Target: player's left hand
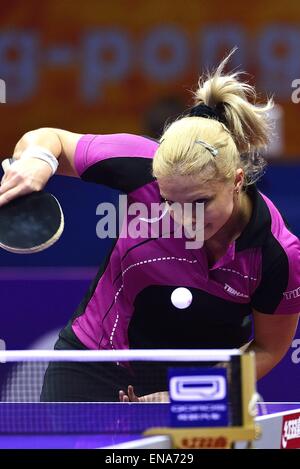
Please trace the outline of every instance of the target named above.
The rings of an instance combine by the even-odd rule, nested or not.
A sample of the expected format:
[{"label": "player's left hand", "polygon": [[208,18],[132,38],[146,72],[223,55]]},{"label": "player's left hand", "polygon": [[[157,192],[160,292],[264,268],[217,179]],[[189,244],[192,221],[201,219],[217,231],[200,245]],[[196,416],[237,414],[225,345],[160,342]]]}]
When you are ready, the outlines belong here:
[{"label": "player's left hand", "polygon": [[140,402],[144,396],[140,397],[136,396],[134,390],[133,386],[129,385],[127,391],[127,395],[125,391],[121,390],[119,392],[119,398],[120,402]]},{"label": "player's left hand", "polygon": [[146,395],[138,397],[135,393],[132,385],[129,385],[127,391],[127,395],[125,391],[121,390],[119,392],[119,398],[120,402],[169,402],[169,397],[168,392],[159,392]]}]

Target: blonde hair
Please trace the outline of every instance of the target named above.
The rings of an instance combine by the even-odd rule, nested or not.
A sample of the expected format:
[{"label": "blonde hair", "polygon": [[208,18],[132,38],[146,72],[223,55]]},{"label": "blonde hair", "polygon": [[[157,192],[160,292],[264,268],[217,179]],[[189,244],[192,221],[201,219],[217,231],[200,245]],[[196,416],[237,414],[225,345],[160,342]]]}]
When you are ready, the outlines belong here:
[{"label": "blonde hair", "polygon": [[[185,115],[169,125],[164,131],[153,161],[153,175],[157,178],[178,175],[202,175],[207,179],[213,178],[223,180],[229,180],[233,178],[237,168],[242,167],[245,173],[245,186],[253,183],[259,178],[263,171],[266,162],[258,153],[267,146],[270,136],[270,127],[268,119],[268,112],[273,106],[273,99],[268,99],[266,105],[256,105],[257,96],[254,87],[240,80],[242,71],[223,75],[223,70],[229,59],[236,49],[235,47],[214,72],[199,79],[198,88],[194,94],[194,105],[204,104],[212,108],[222,116],[222,121],[212,118]],[[216,149],[218,153],[215,157],[209,147]],[[197,139],[208,144],[208,147],[197,143]]]}]

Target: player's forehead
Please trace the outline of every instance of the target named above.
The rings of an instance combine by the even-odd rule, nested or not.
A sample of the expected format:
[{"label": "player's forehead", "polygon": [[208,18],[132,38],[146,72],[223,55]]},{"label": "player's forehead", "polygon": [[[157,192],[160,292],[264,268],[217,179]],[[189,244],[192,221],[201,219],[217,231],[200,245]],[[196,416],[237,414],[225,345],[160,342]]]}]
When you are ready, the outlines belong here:
[{"label": "player's forehead", "polygon": [[214,195],[219,188],[219,183],[213,179],[207,179],[202,177],[192,176],[183,176],[174,176],[167,178],[162,178],[157,181],[159,186],[160,192],[163,197],[168,198],[174,200],[192,200],[198,198],[210,197]]}]

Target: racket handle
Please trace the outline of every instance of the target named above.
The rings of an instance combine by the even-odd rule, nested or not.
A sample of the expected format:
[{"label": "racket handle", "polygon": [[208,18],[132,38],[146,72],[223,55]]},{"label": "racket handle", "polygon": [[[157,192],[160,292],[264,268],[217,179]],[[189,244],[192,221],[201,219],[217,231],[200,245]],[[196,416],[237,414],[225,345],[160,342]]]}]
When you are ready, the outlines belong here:
[{"label": "racket handle", "polygon": [[12,158],[8,158],[2,161],[2,167],[4,172],[6,172],[9,167],[13,164],[15,160]]}]

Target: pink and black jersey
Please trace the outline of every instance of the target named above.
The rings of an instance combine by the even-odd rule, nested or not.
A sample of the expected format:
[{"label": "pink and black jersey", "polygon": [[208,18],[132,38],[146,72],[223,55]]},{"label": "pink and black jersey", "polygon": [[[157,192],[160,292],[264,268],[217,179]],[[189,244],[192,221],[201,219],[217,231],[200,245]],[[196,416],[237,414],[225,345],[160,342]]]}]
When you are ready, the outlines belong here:
[{"label": "pink and black jersey", "polygon": [[[225,255],[212,266],[208,266],[205,245],[199,250],[187,249],[184,240],[159,236],[144,238],[118,238],[93,282],[86,296],[67,327],[62,331],[61,336],[67,335],[70,327],[83,345],[90,349],[167,348],[227,348],[238,347],[247,342],[252,333],[251,316],[253,310],[268,314],[294,314],[300,312],[300,241],[289,229],[278,210],[270,200],[253,185],[246,188],[253,202],[253,211],[250,221],[239,238],[229,246]],[[149,138],[128,134],[86,135],[81,138],[75,151],[75,164],[77,172],[84,181],[102,184],[126,193],[131,203],[138,201],[148,205],[161,200],[158,185],[152,174],[152,160],[159,143]],[[187,287],[193,294],[192,304],[184,309],[177,309],[171,302],[171,295],[176,287]]]}]

